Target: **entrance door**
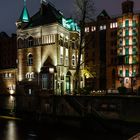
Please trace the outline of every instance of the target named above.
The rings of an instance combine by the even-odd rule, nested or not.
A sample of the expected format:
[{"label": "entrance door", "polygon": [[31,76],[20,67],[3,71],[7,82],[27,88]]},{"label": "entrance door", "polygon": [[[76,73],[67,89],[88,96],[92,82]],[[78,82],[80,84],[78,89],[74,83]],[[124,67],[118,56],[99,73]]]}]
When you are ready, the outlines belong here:
[{"label": "entrance door", "polygon": [[66,76],[66,91],[69,95],[71,91],[70,85],[71,81],[70,83],[70,76]]}]

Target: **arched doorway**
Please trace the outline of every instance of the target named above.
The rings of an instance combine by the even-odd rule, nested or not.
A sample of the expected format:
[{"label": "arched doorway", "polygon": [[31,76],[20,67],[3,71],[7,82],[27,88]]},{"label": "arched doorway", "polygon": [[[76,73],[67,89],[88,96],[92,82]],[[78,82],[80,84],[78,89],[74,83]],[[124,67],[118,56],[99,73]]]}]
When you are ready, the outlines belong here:
[{"label": "arched doorway", "polygon": [[53,66],[52,61],[50,57],[48,57],[43,66],[41,69],[40,77],[41,79],[41,83],[40,83],[42,87],[42,90],[46,90],[50,92],[48,93],[53,93],[54,89],[54,75],[56,71],[56,69],[54,65]]},{"label": "arched doorway", "polygon": [[71,93],[71,72],[69,70],[66,75],[66,93],[69,94]]}]

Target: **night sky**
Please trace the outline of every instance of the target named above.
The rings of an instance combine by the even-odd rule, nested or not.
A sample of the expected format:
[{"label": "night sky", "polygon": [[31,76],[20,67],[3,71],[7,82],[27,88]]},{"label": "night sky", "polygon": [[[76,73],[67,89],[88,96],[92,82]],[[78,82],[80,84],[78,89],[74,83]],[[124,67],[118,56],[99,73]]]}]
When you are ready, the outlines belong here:
[{"label": "night sky", "polygon": [[[16,32],[16,28],[15,23],[16,21],[19,17],[22,11],[23,5],[23,0],[1,0],[0,7],[0,18],[1,16],[0,25],[0,31],[4,31],[8,33],[9,34],[14,33]],[[101,10],[105,9],[111,16],[114,15],[119,15],[121,12],[121,3],[126,0],[94,0],[95,4],[96,14],[97,16],[101,11]],[[61,10],[63,12],[65,16],[71,16],[74,10],[72,9],[73,7],[73,1],[75,0],[50,0],[50,2],[51,2],[55,5],[57,9]],[[27,0],[27,6],[30,16],[34,14],[39,9],[40,5],[40,0]],[[140,11],[140,0],[134,0],[135,4],[135,6],[134,10],[136,11]]]}]

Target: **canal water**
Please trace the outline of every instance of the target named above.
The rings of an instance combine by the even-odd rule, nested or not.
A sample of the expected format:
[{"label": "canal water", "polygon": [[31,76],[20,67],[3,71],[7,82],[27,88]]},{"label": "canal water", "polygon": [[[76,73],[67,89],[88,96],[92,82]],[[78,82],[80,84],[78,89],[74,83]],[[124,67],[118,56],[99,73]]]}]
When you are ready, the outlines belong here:
[{"label": "canal water", "polygon": [[56,125],[50,125],[45,123],[39,122],[28,122],[20,120],[5,119],[1,118],[0,121],[0,140],[125,140],[126,138],[122,135],[111,134],[111,133],[103,131],[97,132],[93,131],[88,132],[79,128],[70,127],[58,124]]},{"label": "canal water", "polygon": [[[122,132],[116,132],[120,129],[117,128],[115,132],[107,130],[106,129],[101,127],[101,128],[97,126],[99,125],[92,126],[93,130],[92,130],[86,126],[86,128],[78,126],[66,125],[67,124],[55,123],[49,124],[45,122],[29,120],[18,120],[13,118],[3,117],[8,115],[12,116],[12,112],[14,112],[15,101],[15,97],[11,96],[1,96],[0,99],[0,140],[126,140],[131,137],[134,133],[140,132],[140,127],[137,125],[133,125],[134,128],[130,127],[132,128],[131,135],[129,132],[129,128],[128,130],[126,125]],[[118,125],[122,130],[122,126]]]}]

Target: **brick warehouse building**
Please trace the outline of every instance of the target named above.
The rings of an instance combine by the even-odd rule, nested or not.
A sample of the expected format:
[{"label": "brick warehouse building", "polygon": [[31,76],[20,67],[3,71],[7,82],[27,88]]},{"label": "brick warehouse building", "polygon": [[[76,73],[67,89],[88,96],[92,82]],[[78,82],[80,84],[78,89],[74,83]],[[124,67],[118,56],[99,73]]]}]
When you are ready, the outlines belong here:
[{"label": "brick warehouse building", "polygon": [[[127,88],[132,90],[136,90],[140,86],[139,75],[140,72],[139,67],[140,60],[139,55],[140,50],[139,49],[139,26],[140,18],[139,20],[140,15],[139,13],[135,13],[133,12],[134,2],[132,1],[127,0],[122,3],[122,15],[113,18],[109,16],[105,10],[102,11],[97,18],[97,20],[91,23],[88,23],[86,27],[85,26],[85,31],[87,35],[88,40],[86,40],[88,44],[90,37],[90,39],[94,40],[89,43],[91,45],[86,45],[87,49],[85,49],[85,58],[87,58],[85,66],[90,66],[97,73],[96,78],[92,79],[86,79],[86,83],[91,85],[94,89],[116,89],[121,86],[125,86]],[[89,57],[87,57],[87,53]]]}]

